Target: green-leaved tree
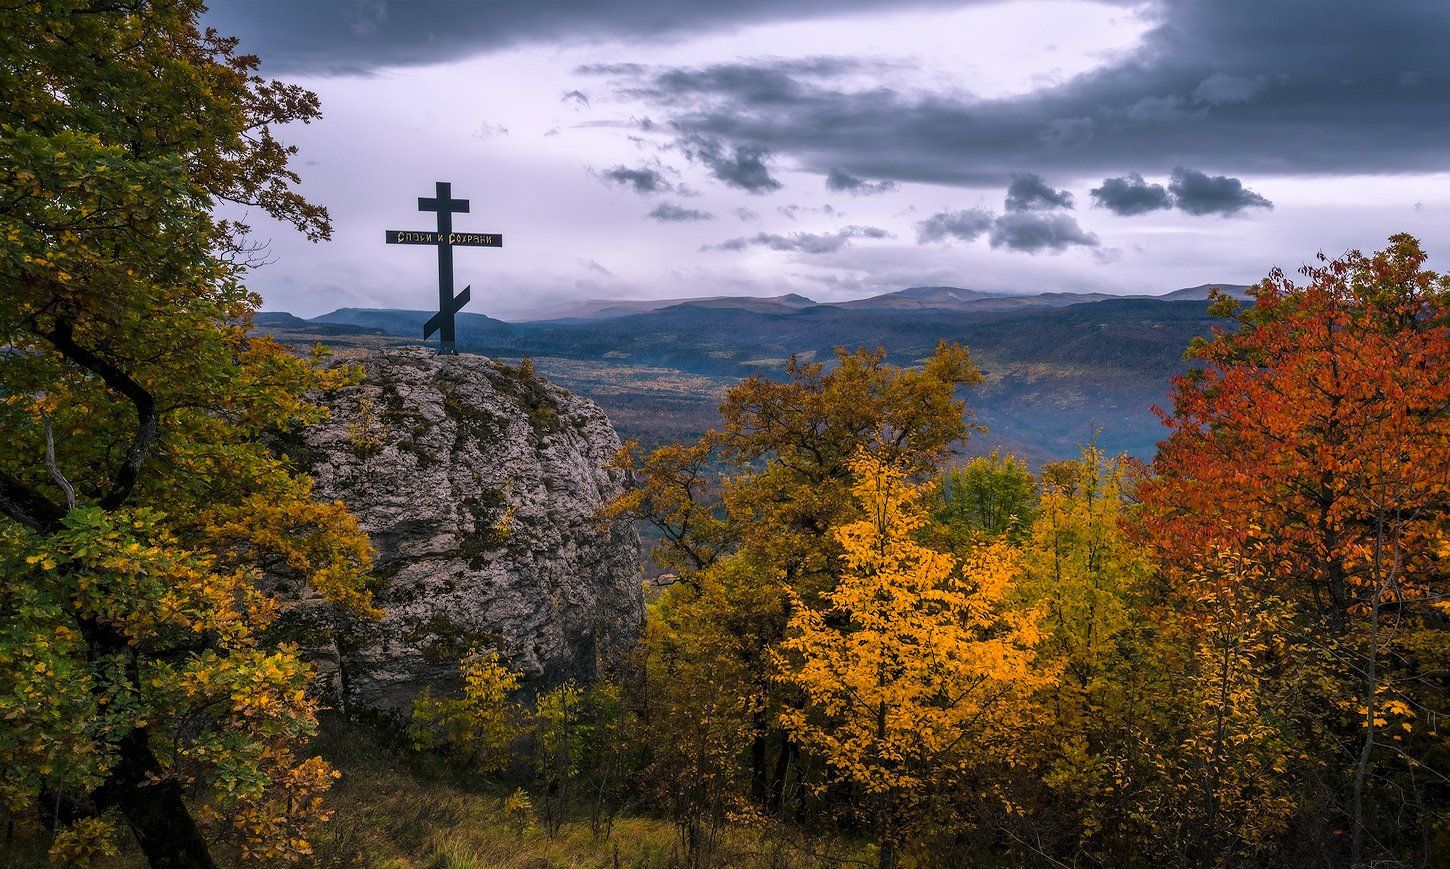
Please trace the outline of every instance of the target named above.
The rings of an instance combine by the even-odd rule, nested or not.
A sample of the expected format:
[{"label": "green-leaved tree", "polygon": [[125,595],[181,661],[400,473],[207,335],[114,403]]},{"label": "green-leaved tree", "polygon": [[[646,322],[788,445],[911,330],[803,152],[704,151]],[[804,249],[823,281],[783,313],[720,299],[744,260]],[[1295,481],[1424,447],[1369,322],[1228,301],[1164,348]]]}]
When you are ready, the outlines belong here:
[{"label": "green-leaved tree", "polygon": [[315,420],[322,412],[305,397],[349,378],[246,332],[259,299],[240,283],[250,257],[245,227],[213,216],[218,203],[242,203],[292,224],[314,240],[328,236],[327,213],[293,192],[288,149],[271,135],[273,126],[318,117],[314,94],[256,76],[257,58],[236,54],[235,42],[199,28],[200,0],[49,0],[0,6],[0,573],[0,798],[11,816],[37,811],[55,830],[55,858],[106,850],[123,822],[153,866],[210,866],[209,842],[226,835],[244,859],[296,858],[308,852],[304,827],[325,815],[319,796],[335,775],[320,759],[299,759],[293,747],[316,727],[309,666],[267,633],[282,604],[270,591],[279,583],[309,585],[334,602],[367,612],[368,542],[342,505],[314,502],[309,480],[264,445],[272,434]]}]

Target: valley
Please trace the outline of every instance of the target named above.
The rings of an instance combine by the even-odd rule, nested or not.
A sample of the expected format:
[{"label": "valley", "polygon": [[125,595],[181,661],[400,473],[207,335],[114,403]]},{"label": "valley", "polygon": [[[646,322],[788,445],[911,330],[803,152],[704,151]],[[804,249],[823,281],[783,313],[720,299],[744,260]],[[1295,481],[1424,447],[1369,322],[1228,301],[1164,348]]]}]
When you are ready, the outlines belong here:
[{"label": "valley", "polygon": [[[548,378],[601,404],[623,437],[650,446],[693,439],[715,423],[715,408],[726,386],[754,373],[778,374],[792,354],[804,361],[830,360],[834,347],[883,347],[892,363],[909,364],[928,356],[940,340],[967,345],[985,380],[967,395],[968,408],[985,431],[972,437],[962,452],[972,456],[1000,450],[1022,456],[1034,465],[1075,456],[1079,447],[1095,438],[1103,450],[1148,458],[1164,431],[1150,408],[1167,400],[1169,378],[1188,367],[1181,356],[1189,341],[1224,323],[1207,313],[1208,284],[1152,298],[1061,293],[1009,297],[947,287],[915,288],[846,303],[816,304],[801,296],[668,300],[659,304],[600,300],[544,310],[555,318],[509,322],[467,312],[458,316],[458,349],[514,361],[527,355]],[[337,347],[418,343],[427,313],[423,311],[342,309],[307,320],[276,312],[258,315],[258,329],[295,344],[325,343]],[[1224,284],[1225,291],[1242,296],[1246,287]]]}]

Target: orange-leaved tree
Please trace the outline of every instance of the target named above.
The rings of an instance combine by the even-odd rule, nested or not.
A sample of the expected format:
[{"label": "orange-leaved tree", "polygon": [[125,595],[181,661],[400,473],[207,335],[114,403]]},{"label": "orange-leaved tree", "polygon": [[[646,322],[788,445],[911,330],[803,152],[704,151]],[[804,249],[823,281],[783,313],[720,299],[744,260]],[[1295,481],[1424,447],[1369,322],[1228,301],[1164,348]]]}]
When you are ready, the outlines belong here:
[{"label": "orange-leaved tree", "polygon": [[327,214],[291,190],[290,150],[271,136],[273,126],[317,117],[314,94],[256,76],[257,58],[235,53],[235,42],[199,28],[200,0],[61,0],[0,8],[0,289],[0,708],[0,799],[8,812],[50,824],[57,860],[112,850],[121,820],[154,866],[210,866],[209,837],[229,835],[242,858],[296,858],[308,852],[305,825],[326,815],[319,798],[334,776],[325,763],[295,750],[316,725],[309,666],[268,632],[282,606],[274,589],[306,585],[341,605],[367,613],[368,541],[342,505],[315,502],[309,480],[266,444],[323,414],[309,395],[348,382],[353,374],[248,335],[248,320],[260,301],[240,283],[251,255],[243,226],[215,218],[212,208],[223,201],[247,203],[320,239],[328,234]]},{"label": "orange-leaved tree", "polygon": [[[1347,858],[1359,862],[1368,843],[1387,850],[1418,840],[1404,831],[1430,829],[1445,812],[1420,784],[1416,766],[1443,764],[1450,756],[1435,728],[1414,726],[1419,715],[1441,711],[1433,672],[1441,671],[1450,645],[1440,609],[1450,584],[1442,551],[1450,502],[1450,280],[1423,268],[1427,256],[1413,237],[1396,234],[1386,249],[1368,256],[1357,252],[1302,268],[1306,282],[1298,286],[1277,270],[1252,290],[1254,304],[1238,313],[1239,327],[1193,344],[1189,354],[1202,366],[1175,381],[1173,411],[1162,415],[1172,431],[1139,488],[1146,534],[1171,575],[1187,578],[1211,556],[1230,556],[1257,566],[1240,574],[1264,593],[1290,600],[1304,614],[1299,626],[1332,652],[1339,687],[1317,713],[1345,761],[1325,798],[1336,804],[1349,828]],[[1232,313],[1232,300],[1219,299],[1219,310]],[[1390,771],[1416,782],[1392,781]]]}]

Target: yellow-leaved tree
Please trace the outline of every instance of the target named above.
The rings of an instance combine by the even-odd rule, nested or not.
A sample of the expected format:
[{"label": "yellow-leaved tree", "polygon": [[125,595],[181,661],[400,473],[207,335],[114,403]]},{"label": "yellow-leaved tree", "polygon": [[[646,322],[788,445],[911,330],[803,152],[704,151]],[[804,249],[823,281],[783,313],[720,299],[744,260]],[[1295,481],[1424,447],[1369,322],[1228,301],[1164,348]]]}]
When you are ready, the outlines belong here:
[{"label": "yellow-leaved tree", "polygon": [[1271,860],[1297,806],[1305,800],[1304,779],[1325,774],[1323,745],[1316,750],[1296,708],[1320,703],[1317,694],[1332,683],[1332,659],[1328,645],[1308,643],[1294,629],[1295,608],[1289,601],[1251,591],[1256,566],[1240,556],[1221,551],[1201,564],[1181,590],[1190,658],[1186,680],[1178,680],[1173,702],[1177,711],[1171,742],[1160,749],[1157,774],[1141,796],[1139,816],[1149,821],[1148,845],[1166,859],[1202,866],[1227,866]]},{"label": "yellow-leaved tree", "polygon": [[[774,815],[792,805],[802,815],[816,807],[793,799],[809,789],[816,765],[803,756],[777,719],[780,708],[797,703],[786,684],[774,679],[773,662],[791,615],[789,588],[811,606],[840,576],[840,546],[830,529],[861,517],[860,507],[850,495],[850,458],[863,449],[920,477],[933,473],[952,445],[969,434],[969,414],[958,392],[982,379],[965,348],[944,342],[913,367],[890,363],[884,350],[837,350],[833,364],[791,359],[781,380],[756,374],[728,390],[721,406],[722,427],[692,445],[663,447],[640,460],[625,451],[620,462],[639,487],[611,504],[604,514],[641,519],[655,526],[661,539],[654,558],[677,575],[652,606],[640,654],[645,696],[640,713],[660,736],[648,750],[647,786],[666,788],[670,815],[680,824],[687,853],[722,822],[727,808],[752,805]],[[744,729],[744,746],[725,737]]]},{"label": "yellow-leaved tree", "polygon": [[521,709],[511,700],[520,683],[523,674],[507,669],[496,652],[481,653],[474,650],[461,663],[462,691],[459,697],[438,697],[426,686],[414,702],[409,727],[409,734],[416,748],[446,747],[450,755],[465,767],[484,773],[496,772],[506,766],[511,756],[509,749],[520,730]]},{"label": "yellow-leaved tree", "polygon": [[1124,495],[1126,461],[1109,459],[1095,446],[1084,447],[1080,460],[1054,463],[1044,469],[1040,504],[1024,548],[1025,588],[1030,599],[1045,606],[1046,651],[1064,664],[1063,691],[1074,711],[1089,716],[1125,686],[1120,683],[1132,644],[1124,639],[1137,628],[1133,605],[1149,572],[1147,553],[1130,540],[1121,525],[1125,510]]},{"label": "yellow-leaved tree", "polygon": [[930,799],[950,789],[974,786],[974,770],[1014,764],[1018,735],[1038,717],[1033,695],[1054,682],[1056,673],[1035,665],[1040,634],[1037,612],[1008,606],[1019,567],[1014,551],[1002,543],[983,543],[960,564],[953,556],[926,548],[914,538],[926,521],[926,487],[910,483],[902,469],[861,453],[851,464],[855,482],[852,490],[865,516],[834,531],[843,551],[843,574],[818,609],[797,601],[780,658],[780,678],[797,689],[807,702],[781,714],[788,731],[829,766],[837,783],[854,791],[850,803],[877,841],[880,866],[896,865]]},{"label": "yellow-leaved tree", "polygon": [[1062,853],[1098,861],[1137,845],[1136,791],[1161,774],[1152,746],[1169,737],[1181,713],[1165,683],[1182,670],[1182,654],[1170,647],[1162,632],[1173,624],[1174,613],[1161,608],[1150,612],[1149,578],[1152,565],[1143,546],[1131,538],[1124,523],[1129,516],[1128,459],[1107,457],[1095,444],[1083,448],[1079,459],[1050,463],[1041,470],[1040,499],[1023,541],[1021,599],[1042,610],[1041,659],[1062,667],[1062,677],[1045,698],[1052,723],[1040,733],[1046,791],[1024,798],[1041,809],[1010,821],[1017,840]]}]

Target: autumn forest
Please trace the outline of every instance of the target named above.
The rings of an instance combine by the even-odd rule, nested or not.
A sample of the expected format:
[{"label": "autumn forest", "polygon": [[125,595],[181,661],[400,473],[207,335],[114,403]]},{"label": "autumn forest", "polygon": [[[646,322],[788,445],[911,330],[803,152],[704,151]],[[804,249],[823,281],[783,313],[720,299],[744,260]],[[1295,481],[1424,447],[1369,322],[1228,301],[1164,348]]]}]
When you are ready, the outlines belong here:
[{"label": "autumn forest", "polygon": [[[290,605],[282,587],[305,587],[341,621],[376,618],[372,544],[344,503],[319,499],[284,437],[323,419],[319,397],[359,382],[361,370],[254,334],[259,299],[243,281],[260,256],[243,224],[215,216],[217,201],[242,202],[319,239],[330,234],[328,211],[303,199],[275,127],[319,118],[315,95],[257,75],[259,61],[197,24],[197,1],[0,3],[0,655],[0,864],[186,867],[247,864],[439,866],[1444,866],[1450,851],[1450,331],[1450,278],[1430,271],[1422,242],[1404,233],[1342,255],[1283,250],[1294,273],[1271,268],[1244,303],[1221,293],[1210,302],[1225,325],[1185,347],[1188,371],[1172,381],[1156,455],[1146,462],[1083,444],[1079,458],[1035,467],[1009,454],[962,459],[958,447],[978,435],[971,396],[983,377],[967,348],[946,342],[915,364],[893,364],[881,348],[842,347],[831,360],[791,361],[729,387],[713,428],[699,439],[648,450],[627,443],[611,464],[629,485],[596,516],[645,528],[659,576],[646,585],[643,631],[593,679],[534,686],[502,649],[476,645],[455,655],[456,680],[418,695],[404,716],[345,715],[318,696],[308,655],[272,629]],[[444,827],[495,837],[492,858],[425,837]],[[394,790],[418,809],[392,834],[378,806]]]}]

